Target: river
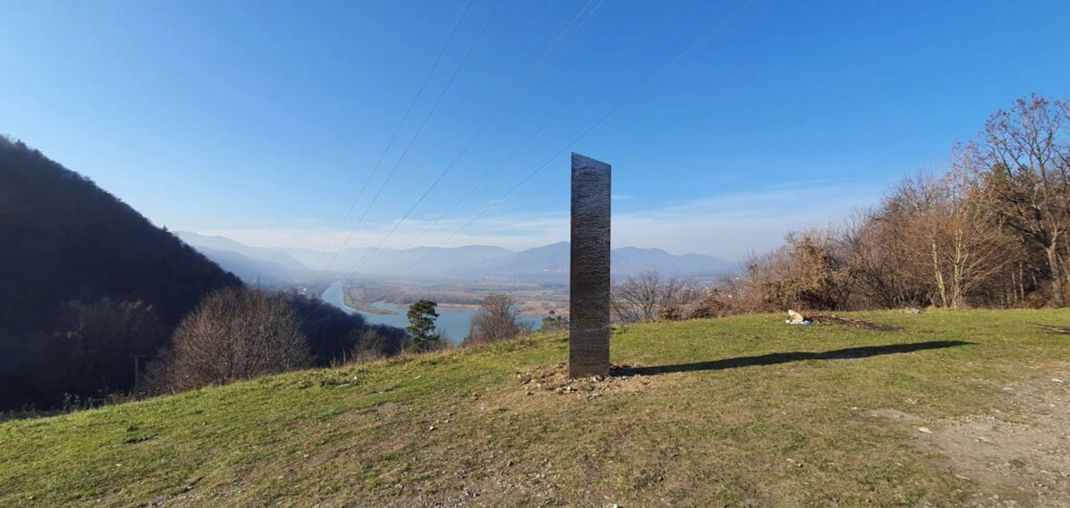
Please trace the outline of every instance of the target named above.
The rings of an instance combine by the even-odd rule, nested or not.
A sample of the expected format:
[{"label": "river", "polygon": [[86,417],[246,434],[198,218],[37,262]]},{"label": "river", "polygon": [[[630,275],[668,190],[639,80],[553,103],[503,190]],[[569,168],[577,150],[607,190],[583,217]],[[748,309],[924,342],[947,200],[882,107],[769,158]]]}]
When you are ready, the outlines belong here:
[{"label": "river", "polygon": [[[350,307],[345,304],[343,286],[342,282],[336,281],[329,286],[321,295],[321,299],[348,313],[362,315],[368,323],[388,325],[404,329],[409,323],[407,317],[407,307],[383,301],[371,303],[374,307],[392,312],[392,314],[372,314],[359,311]],[[437,328],[445,332],[451,343],[459,343],[468,335],[472,317],[475,312],[466,310],[456,309],[441,306],[436,309],[439,315],[436,321]],[[537,327],[539,322],[538,318],[528,317],[520,318]]]}]

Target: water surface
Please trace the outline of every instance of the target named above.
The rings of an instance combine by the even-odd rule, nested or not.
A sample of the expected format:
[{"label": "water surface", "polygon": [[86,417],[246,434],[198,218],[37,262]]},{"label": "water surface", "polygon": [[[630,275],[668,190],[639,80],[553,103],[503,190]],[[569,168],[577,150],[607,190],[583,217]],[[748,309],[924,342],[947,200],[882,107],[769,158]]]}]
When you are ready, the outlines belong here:
[{"label": "water surface", "polygon": [[[338,281],[331,284],[321,295],[321,299],[333,305],[346,312],[363,316],[368,323],[388,325],[404,329],[409,323],[407,317],[408,307],[382,301],[371,303],[374,307],[392,312],[392,314],[374,314],[366,313],[350,307],[345,304],[343,286],[342,282]],[[469,333],[473,311],[438,306],[437,311],[439,316],[436,321],[437,328],[445,333],[451,343],[460,343]],[[540,320],[530,317],[522,317],[521,319],[536,326]]]}]

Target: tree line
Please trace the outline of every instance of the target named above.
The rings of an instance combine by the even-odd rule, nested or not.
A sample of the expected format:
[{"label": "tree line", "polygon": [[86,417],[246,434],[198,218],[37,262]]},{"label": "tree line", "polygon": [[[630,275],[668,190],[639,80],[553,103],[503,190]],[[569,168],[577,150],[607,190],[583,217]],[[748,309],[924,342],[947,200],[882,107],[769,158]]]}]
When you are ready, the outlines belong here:
[{"label": "tree line", "polygon": [[797,309],[833,311],[899,308],[1024,307],[1065,306],[1070,294],[1070,102],[1033,95],[991,115],[976,139],[954,146],[949,167],[941,174],[924,174],[904,179],[878,205],[841,224],[822,229],[790,233],[776,250],[748,258],[740,270],[703,289],[648,273],[614,286],[613,317],[622,322],[711,317],[742,313]]}]

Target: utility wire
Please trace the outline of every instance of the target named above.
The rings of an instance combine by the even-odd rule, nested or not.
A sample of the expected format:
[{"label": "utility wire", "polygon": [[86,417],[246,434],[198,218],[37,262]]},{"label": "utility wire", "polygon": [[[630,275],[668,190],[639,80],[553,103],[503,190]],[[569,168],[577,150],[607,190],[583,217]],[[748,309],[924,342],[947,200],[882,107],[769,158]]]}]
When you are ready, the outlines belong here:
[{"label": "utility wire", "polygon": [[679,53],[665,65],[652,74],[640,85],[636,87],[620,101],[613,106],[609,110],[524,177],[500,197],[492,200],[474,216],[437,246],[443,246],[470,226],[492,208],[494,204],[504,200],[521,187],[556,159],[567,151],[601,125],[626,104],[644,92],[662,75],[675,65],[689,53],[705,43],[734,19],[741,9],[749,0],[743,0],[721,20],[713,25],[690,45]]},{"label": "utility wire", "polygon": [[[488,30],[504,4],[504,0],[501,0],[478,34],[476,38],[465,53],[460,63],[448,80],[446,85],[436,98],[431,108],[420,123],[418,128],[404,149],[398,160],[393,166],[362,213],[360,217],[347,236],[348,241],[364,221],[368,214],[407,156],[431,118],[437,110],[443,98],[452,87],[474,50]],[[342,252],[341,248],[335,256]]]},{"label": "utility wire", "polygon": [[500,108],[484,123],[445,168],[440,172],[432,183],[405,213],[383,237],[379,243],[366,255],[354,270],[360,271],[393,235],[401,225],[452,170],[457,164],[483,136],[493,124],[503,116],[523,95],[526,90],[531,78],[545,60],[558,46],[562,42],[568,39],[567,36],[574,26],[578,29],[600,6],[604,0],[589,0],[557,35],[539,57],[534,60],[512,94],[510,100]]},{"label": "utility wire", "polygon": [[[372,199],[365,208],[357,222],[349,231],[341,249],[334,253],[332,261],[338,257],[344,249],[349,240],[362,223],[382,192],[417,140],[430,119],[438,108],[443,98],[450,89],[476,47],[485,35],[504,4],[504,0],[500,0],[497,6],[465,53],[453,74],[449,77],[445,86],[436,98],[431,108],[421,122],[415,133],[409,141],[398,160],[391,169],[386,178],[380,186]],[[309,313],[303,320],[307,320],[318,315],[318,310]],[[329,269],[330,263],[324,269]],[[469,5],[475,0],[470,0]]]},{"label": "utility wire", "polygon": [[[390,138],[379,157],[364,183],[351,200],[349,210],[340,222],[343,229],[356,209],[356,203],[361,201],[364,196],[364,192],[376,175],[382,165],[387,153],[394,147],[394,143],[401,132],[401,128],[408,122],[413,110],[419,101],[419,97],[423,96],[429,82],[445,56],[446,52],[464,21],[476,0],[468,0],[454,25],[454,29],[450,30],[445,42],[439,50],[439,55],[435,59],[428,72],[412,100]],[[326,252],[322,254],[315,268],[314,273],[331,267],[348,244],[353,235],[353,231],[346,235],[341,245],[324,267],[323,262]]]},{"label": "utility wire", "polygon": [[[419,240],[425,236],[445,219],[450,216],[488,182],[501,170],[507,166],[524,148],[538,138],[570,109],[572,103],[567,102],[559,109],[533,133],[516,145],[504,159],[496,165],[475,185],[470,188],[448,211],[438,217],[423,230],[413,242],[413,246],[419,245]],[[610,66],[612,62],[606,65],[601,71],[595,73],[594,77],[574,95],[578,97],[583,95],[603,78],[603,71]],[[430,252],[425,252],[408,266],[410,267],[419,264]],[[456,233],[434,247],[438,249],[455,236]]]}]

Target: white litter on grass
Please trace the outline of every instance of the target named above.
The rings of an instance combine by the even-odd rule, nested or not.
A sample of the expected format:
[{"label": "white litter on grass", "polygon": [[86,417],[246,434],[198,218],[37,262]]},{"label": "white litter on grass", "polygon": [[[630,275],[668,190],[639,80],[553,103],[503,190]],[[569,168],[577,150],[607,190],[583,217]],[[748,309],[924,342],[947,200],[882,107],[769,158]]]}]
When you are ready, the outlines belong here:
[{"label": "white litter on grass", "polygon": [[920,432],[928,434],[932,434],[932,430],[927,427],[919,427],[916,429]]},{"label": "white litter on grass", "polygon": [[809,325],[812,321],[801,314],[793,310],[790,309],[787,311],[788,319],[784,322],[791,325]]}]

